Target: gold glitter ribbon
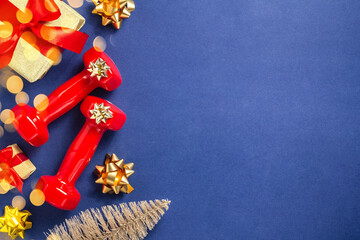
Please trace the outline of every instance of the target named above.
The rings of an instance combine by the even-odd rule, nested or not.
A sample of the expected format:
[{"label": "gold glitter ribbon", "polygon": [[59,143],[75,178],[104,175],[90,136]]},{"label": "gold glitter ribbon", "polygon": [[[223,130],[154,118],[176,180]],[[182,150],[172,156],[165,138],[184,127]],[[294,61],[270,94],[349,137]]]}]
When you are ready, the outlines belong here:
[{"label": "gold glitter ribbon", "polygon": [[118,194],[121,192],[125,193],[129,193],[134,190],[129,183],[128,178],[135,172],[132,170],[135,164],[131,163],[124,164],[124,159],[119,159],[115,154],[109,155],[111,154],[106,154],[105,161],[105,166],[96,165],[96,172],[98,178],[95,182],[99,184],[103,184],[102,193],[113,193]]},{"label": "gold glitter ribbon", "polygon": [[0,217],[0,232],[6,232],[13,239],[14,239],[19,236],[23,239],[24,239],[25,234],[25,230],[30,229],[32,226],[32,222],[28,221],[27,222],[28,217],[32,214],[28,211],[19,211],[18,208],[13,208],[10,206],[5,206],[5,212],[4,216]]},{"label": "gold glitter ribbon", "polygon": [[134,1],[130,0],[92,0],[95,5],[95,7],[92,13],[95,14],[102,16],[102,25],[105,26],[109,24],[110,22],[118,30],[121,26],[122,22],[124,18],[129,18],[131,14],[131,12],[135,10],[135,5]]}]

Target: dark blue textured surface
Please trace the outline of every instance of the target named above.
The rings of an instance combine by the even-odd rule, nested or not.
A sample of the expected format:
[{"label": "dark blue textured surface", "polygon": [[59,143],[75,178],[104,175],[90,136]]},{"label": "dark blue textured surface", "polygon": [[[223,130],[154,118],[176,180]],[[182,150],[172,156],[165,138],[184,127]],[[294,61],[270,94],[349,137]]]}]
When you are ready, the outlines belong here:
[{"label": "dark blue textured surface", "polygon": [[[100,26],[100,17],[90,14],[93,4],[86,2],[78,11],[88,19],[83,31],[91,35],[86,48],[91,48],[93,38],[100,34],[108,41],[107,51],[118,65],[123,77],[123,85],[112,94],[98,89],[92,94],[108,99],[124,110],[128,117],[125,127],[118,133],[106,133],[90,164],[77,183],[82,199],[78,208],[71,212],[60,211],[48,205],[33,207],[28,200],[27,209],[32,212],[34,227],[26,232],[26,239],[43,239],[42,232],[84,209],[120,202],[168,198],[173,201],[170,209],[147,239],[360,239],[360,189],[360,147],[360,2],[355,0],[339,1],[312,0],[294,1],[262,0],[241,0],[219,1],[215,0],[153,1],[137,0],[135,12],[119,31]],[[0,140],[1,148],[15,142],[19,143],[39,169],[25,182],[24,196],[28,199],[32,183],[42,175],[56,172],[68,147],[82,126],[84,119],[77,107],[50,126],[50,141],[40,148],[34,148],[25,143],[16,133],[7,133]],[[92,172],[96,164],[102,163],[105,152],[114,152],[130,162],[135,162],[135,174],[129,179],[135,189],[132,194],[121,196],[101,195],[99,186],[93,184]],[[39,93],[47,94],[82,69],[81,56],[65,50],[61,64],[51,69],[44,79],[32,84],[26,83],[24,89],[32,99]],[[1,89],[2,108],[11,108],[15,103],[13,95]],[[0,207],[10,204],[14,194],[10,193],[1,197]],[[110,37],[116,46],[110,45]]]}]

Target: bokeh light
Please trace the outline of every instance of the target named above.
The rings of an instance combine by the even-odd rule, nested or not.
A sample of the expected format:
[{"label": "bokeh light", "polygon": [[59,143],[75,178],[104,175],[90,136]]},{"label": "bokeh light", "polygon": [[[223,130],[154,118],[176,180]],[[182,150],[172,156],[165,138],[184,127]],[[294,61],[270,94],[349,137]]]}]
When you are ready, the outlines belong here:
[{"label": "bokeh light", "polygon": [[26,200],[21,196],[15,196],[12,200],[12,205],[14,208],[18,208],[20,210],[24,209],[24,208],[26,204]]},{"label": "bokeh light", "polygon": [[0,139],[4,134],[4,130],[2,126],[0,126]]},{"label": "bokeh light", "polygon": [[111,35],[109,40],[111,45],[114,46],[116,46],[115,38],[115,34]]},{"label": "bokeh light", "polygon": [[35,189],[35,188],[37,184],[38,180],[32,180],[30,186],[31,184],[31,188],[34,189]]},{"label": "bokeh light", "polygon": [[[12,240],[12,238],[7,234],[1,234],[0,232],[2,239],[0,240]],[[35,240],[33,239],[32,239],[30,240]]]},{"label": "bokeh light", "polygon": [[52,60],[53,61],[53,65],[57,65],[61,62],[62,58],[62,55],[60,49],[56,47],[53,47],[49,49],[46,55],[46,57]]},{"label": "bokeh light", "polygon": [[15,75],[11,75],[13,76],[9,77],[6,83],[6,86],[9,92],[16,94],[22,91],[23,87],[23,83],[22,79],[19,76]]},{"label": "bokeh light", "polygon": [[25,43],[27,43],[31,45],[35,45],[37,41],[37,37],[36,36],[33,32],[29,31],[25,31],[21,36],[25,41],[24,43],[24,41],[20,41],[23,47],[29,46],[26,44],[25,46]]},{"label": "bokeh light", "polygon": [[11,124],[15,118],[15,116],[13,112],[9,109],[4,109],[0,114],[0,120],[5,124]]},{"label": "bokeh light", "polygon": [[6,88],[6,84],[9,77],[10,77],[15,74],[14,73],[9,67],[5,67],[4,69],[1,69],[0,74],[0,83],[1,87],[2,87]]},{"label": "bokeh light", "polygon": [[45,7],[48,11],[52,12],[56,12],[58,9],[57,10],[57,5],[52,3],[54,2],[52,1],[44,1],[45,5]]},{"label": "bokeh light", "polygon": [[29,101],[29,97],[27,93],[23,91],[22,91],[18,93],[17,93],[15,97],[15,100],[17,104],[24,105],[28,103]]},{"label": "bokeh light", "polygon": [[83,0],[68,0],[68,4],[72,7],[74,8],[78,8],[82,6],[83,4]]},{"label": "bokeh light", "polygon": [[62,31],[64,31],[66,33],[72,33],[76,31],[77,30],[72,29],[72,27],[73,26],[69,25],[69,20],[66,18],[62,18],[60,19],[61,23],[61,25],[60,23]]},{"label": "bokeh light", "polygon": [[35,108],[39,111],[43,111],[44,110],[48,107],[49,103],[49,100],[47,96],[43,94],[38,94],[34,99],[33,104]]},{"label": "bokeh light", "polygon": [[49,41],[53,40],[56,36],[55,30],[54,32],[50,27],[49,27],[45,25],[43,25],[40,30],[40,35],[41,33],[42,38],[48,41]]},{"label": "bokeh light", "polygon": [[[10,189],[10,184],[8,182],[4,180],[0,180],[0,194],[6,194]],[[1,170],[1,165],[0,168]]]},{"label": "bokeh light", "polygon": [[104,51],[105,51],[106,47],[106,41],[103,37],[99,36],[95,37],[95,38],[93,42],[93,46],[96,50],[101,52]]},{"label": "bokeh light", "polygon": [[11,133],[16,132],[16,130],[13,124],[11,123],[7,124],[4,124],[4,127],[7,132]]},{"label": "bokeh light", "polygon": [[45,200],[45,196],[43,192],[42,191],[38,189],[34,189],[31,193],[30,195],[30,199],[31,203],[35,206],[40,206],[44,204]]},{"label": "bokeh light", "polygon": [[11,36],[13,32],[13,27],[11,23],[7,21],[2,21],[4,22],[0,22],[0,38],[7,38]]},{"label": "bokeh light", "polygon": [[26,8],[24,12],[19,9],[16,13],[16,17],[19,22],[24,24],[28,23],[32,20],[33,16],[32,11],[30,9]]},{"label": "bokeh light", "polygon": [[2,75],[1,76],[0,81],[0,85],[5,88],[6,88],[6,85],[8,78]]}]

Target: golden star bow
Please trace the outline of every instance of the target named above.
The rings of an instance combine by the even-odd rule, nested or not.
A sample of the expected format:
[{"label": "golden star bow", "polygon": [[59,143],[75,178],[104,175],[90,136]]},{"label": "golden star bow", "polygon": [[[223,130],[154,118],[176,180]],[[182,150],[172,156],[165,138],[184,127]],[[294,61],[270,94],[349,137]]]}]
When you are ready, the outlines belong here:
[{"label": "golden star bow", "polygon": [[109,155],[111,154],[106,154],[105,161],[105,166],[96,165],[96,173],[99,178],[95,182],[99,184],[103,184],[102,193],[112,193],[119,194],[119,192],[128,193],[134,190],[129,183],[128,179],[134,172],[133,168],[135,163],[130,163],[124,164],[124,159],[119,159],[115,154]]},{"label": "golden star bow", "polygon": [[102,58],[98,58],[95,62],[90,62],[89,67],[87,70],[92,73],[91,74],[90,77],[92,77],[96,76],[99,81],[100,81],[102,77],[106,78],[108,77],[107,72],[110,68]]},{"label": "golden star bow", "polygon": [[102,122],[106,123],[107,119],[113,118],[113,113],[109,110],[110,108],[110,106],[105,106],[104,103],[99,104],[95,102],[94,109],[90,110],[91,115],[90,119],[95,119],[97,125],[98,124],[101,122]]},{"label": "golden star bow", "polygon": [[92,13],[95,14],[102,16],[102,25],[105,26],[109,24],[110,22],[118,30],[121,26],[122,22],[124,18],[129,18],[131,14],[131,12],[135,10],[135,6],[134,1],[130,0],[92,0],[95,5],[95,7]]},{"label": "golden star bow", "polygon": [[13,239],[14,239],[19,236],[23,239],[24,239],[25,233],[24,233],[26,229],[30,229],[32,227],[32,223],[26,219],[31,215],[31,213],[25,210],[26,211],[19,211],[18,208],[13,208],[10,206],[5,206],[5,212],[4,216],[0,217],[0,232],[6,232]]}]

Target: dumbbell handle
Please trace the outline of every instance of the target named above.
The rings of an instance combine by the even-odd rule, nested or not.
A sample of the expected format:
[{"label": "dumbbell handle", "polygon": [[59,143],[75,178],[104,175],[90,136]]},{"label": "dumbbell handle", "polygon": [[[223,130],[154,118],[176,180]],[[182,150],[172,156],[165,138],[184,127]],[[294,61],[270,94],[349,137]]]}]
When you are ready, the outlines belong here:
[{"label": "dumbbell handle", "polygon": [[57,177],[68,184],[74,186],[77,180],[86,167],[90,161],[100,141],[103,134],[106,130],[102,129],[96,127],[87,120],[83,127],[77,136],[72,143],[67,152],[60,168],[57,174]]},{"label": "dumbbell handle", "polygon": [[43,120],[46,125],[50,123],[74,107],[92,91],[97,87],[96,82],[91,79],[88,71],[85,69],[79,73],[53,91],[48,97],[49,103],[45,110],[39,111],[39,117]]}]

